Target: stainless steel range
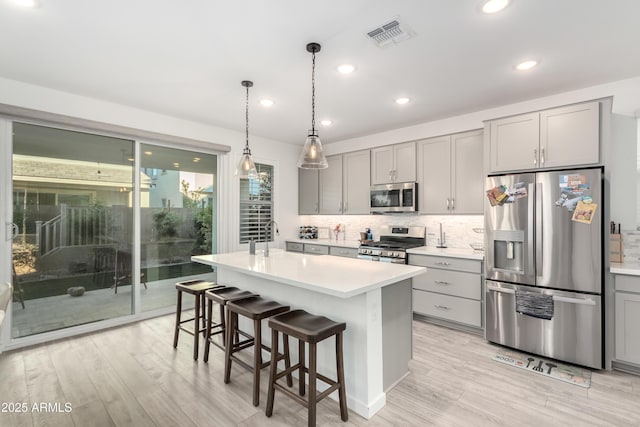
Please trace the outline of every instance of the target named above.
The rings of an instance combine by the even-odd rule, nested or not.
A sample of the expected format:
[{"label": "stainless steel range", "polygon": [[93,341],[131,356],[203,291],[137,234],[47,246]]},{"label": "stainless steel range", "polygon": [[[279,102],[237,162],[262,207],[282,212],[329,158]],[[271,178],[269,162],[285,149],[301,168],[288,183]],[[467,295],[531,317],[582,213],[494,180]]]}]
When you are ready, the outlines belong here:
[{"label": "stainless steel range", "polygon": [[399,263],[407,263],[406,249],[418,247],[426,245],[426,227],[422,226],[382,226],[380,229],[380,240],[361,244],[358,250],[358,258],[384,262]]}]

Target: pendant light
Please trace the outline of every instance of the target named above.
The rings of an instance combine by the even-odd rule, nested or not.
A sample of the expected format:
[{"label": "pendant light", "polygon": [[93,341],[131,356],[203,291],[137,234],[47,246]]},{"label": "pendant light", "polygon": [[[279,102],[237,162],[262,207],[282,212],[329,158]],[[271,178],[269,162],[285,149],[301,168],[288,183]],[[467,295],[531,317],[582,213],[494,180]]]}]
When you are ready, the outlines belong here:
[{"label": "pendant light", "polygon": [[246,88],[245,116],[246,120],[246,124],[245,128],[246,132],[246,144],[241,158],[237,166],[235,173],[239,178],[258,179],[258,174],[251,153],[249,146],[249,118],[248,114],[249,102],[249,88],[253,86],[253,82],[245,80],[241,82],[242,86]]},{"label": "pendant light", "polygon": [[321,45],[317,43],[308,43],[305,49],[312,54],[312,127],[308,134],[303,150],[300,155],[297,164],[300,169],[324,169],[328,167],[328,164],[324,154],[321,142],[316,129],[315,128],[315,54],[320,51]]}]

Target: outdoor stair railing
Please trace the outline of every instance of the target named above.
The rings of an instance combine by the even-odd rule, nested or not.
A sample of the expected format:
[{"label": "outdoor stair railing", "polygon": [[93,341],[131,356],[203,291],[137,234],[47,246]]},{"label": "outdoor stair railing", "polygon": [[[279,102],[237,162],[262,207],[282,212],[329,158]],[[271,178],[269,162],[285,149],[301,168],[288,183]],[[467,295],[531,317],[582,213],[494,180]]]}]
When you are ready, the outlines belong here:
[{"label": "outdoor stair railing", "polygon": [[36,221],[36,240],[38,247],[38,255],[43,256],[51,254],[63,247],[107,244],[112,243],[110,226],[111,222],[111,213],[109,209],[98,210],[92,207],[69,207],[65,204],[60,204],[60,214],[45,222]]}]

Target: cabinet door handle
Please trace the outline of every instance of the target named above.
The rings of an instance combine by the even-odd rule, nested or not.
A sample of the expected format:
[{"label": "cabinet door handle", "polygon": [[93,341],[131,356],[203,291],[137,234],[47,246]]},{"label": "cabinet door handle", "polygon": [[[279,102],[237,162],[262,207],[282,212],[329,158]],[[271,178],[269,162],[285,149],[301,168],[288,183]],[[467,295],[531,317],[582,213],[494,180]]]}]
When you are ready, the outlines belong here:
[{"label": "cabinet door handle", "polygon": [[315,202],[315,206],[314,210],[317,214],[318,210],[318,202]]},{"label": "cabinet door handle", "polygon": [[545,149],[543,148],[541,148],[541,164],[544,165],[545,163]]},{"label": "cabinet door handle", "polygon": [[451,265],[451,263],[445,262],[435,262],[436,265],[449,266]]},{"label": "cabinet door handle", "polygon": [[344,202],[344,212],[346,213],[348,210],[348,202]]},{"label": "cabinet door handle", "polygon": [[451,210],[454,210],[455,208],[455,199],[453,198],[451,198]]},{"label": "cabinet door handle", "polygon": [[442,310],[450,310],[450,308],[446,306],[440,305],[434,305],[435,308]]},{"label": "cabinet door handle", "polygon": [[536,165],[537,165],[537,149],[532,150],[534,151],[534,155],[533,164]]},{"label": "cabinet door handle", "polygon": [[446,206],[447,210],[450,210],[450,200],[448,197],[446,200]]},{"label": "cabinet door handle", "polygon": [[342,202],[341,200],[338,204],[338,212],[341,212],[342,210]]},{"label": "cabinet door handle", "polygon": [[442,286],[449,285],[450,285],[450,282],[444,281],[434,281],[435,284],[440,285],[444,285]]}]

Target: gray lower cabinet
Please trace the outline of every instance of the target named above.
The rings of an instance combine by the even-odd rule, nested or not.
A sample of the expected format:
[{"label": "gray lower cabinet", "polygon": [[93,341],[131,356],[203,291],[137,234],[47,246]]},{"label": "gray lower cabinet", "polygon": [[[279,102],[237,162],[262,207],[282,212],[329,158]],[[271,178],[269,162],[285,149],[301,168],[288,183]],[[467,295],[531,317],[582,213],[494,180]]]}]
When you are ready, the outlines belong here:
[{"label": "gray lower cabinet", "polygon": [[445,321],[455,327],[457,324],[476,329],[482,328],[482,261],[469,259],[409,254],[409,264],[428,267],[427,273],[413,279],[413,311],[430,319]]},{"label": "gray lower cabinet", "polygon": [[303,243],[291,242],[286,242],[286,251],[293,252],[300,252],[300,253],[304,252],[304,245]]},{"label": "gray lower cabinet", "polygon": [[304,253],[314,254],[321,255],[328,255],[329,253],[329,247],[324,245],[310,244],[305,243],[304,246]]},{"label": "gray lower cabinet", "polygon": [[320,244],[297,242],[286,242],[286,250],[290,252],[295,252],[322,255],[328,255],[352,258],[357,258],[358,250],[357,248],[338,246],[333,246]]},{"label": "gray lower cabinet", "polygon": [[615,275],[615,357],[616,361],[636,364],[640,366],[640,322],[640,277],[635,276]]}]

